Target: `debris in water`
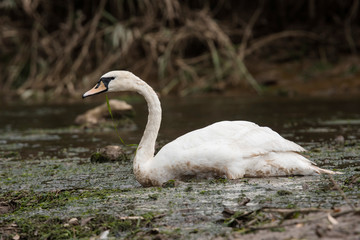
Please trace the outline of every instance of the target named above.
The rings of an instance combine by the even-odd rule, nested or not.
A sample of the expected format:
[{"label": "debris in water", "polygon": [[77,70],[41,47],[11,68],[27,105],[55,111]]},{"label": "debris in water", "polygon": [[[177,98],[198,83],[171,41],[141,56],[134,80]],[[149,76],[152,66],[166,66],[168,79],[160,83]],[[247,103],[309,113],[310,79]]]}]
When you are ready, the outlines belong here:
[{"label": "debris in water", "polygon": [[[86,112],[76,117],[75,122],[76,124],[83,125],[90,127],[97,125],[98,125],[103,122],[106,122],[107,119],[111,119],[106,103],[89,110]],[[133,115],[133,107],[127,103],[123,101],[113,99],[109,101],[112,111],[114,117],[116,116],[122,118],[124,117]]]},{"label": "debris in water", "polygon": [[129,159],[127,155],[122,148],[122,147],[115,145],[111,145],[107,146],[98,150],[97,152],[92,154],[91,157],[91,162],[96,163],[110,162],[119,161],[126,161]]}]

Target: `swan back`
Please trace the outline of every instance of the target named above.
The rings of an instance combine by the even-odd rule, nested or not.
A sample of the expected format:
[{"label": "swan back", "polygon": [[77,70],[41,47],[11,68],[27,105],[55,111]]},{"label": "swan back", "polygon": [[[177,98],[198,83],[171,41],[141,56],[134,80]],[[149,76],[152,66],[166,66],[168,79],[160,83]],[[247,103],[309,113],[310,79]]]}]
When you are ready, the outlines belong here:
[{"label": "swan back", "polygon": [[284,139],[277,133],[267,127],[261,127],[252,122],[242,121],[221,121],[208,126],[188,133],[178,138],[164,146],[157,154],[151,164],[146,164],[150,173],[158,176],[160,182],[176,178],[180,179],[189,176],[204,177],[225,176],[231,179],[240,178],[246,176],[258,176],[307,175],[315,172],[310,167],[312,163],[297,152],[305,151],[302,147],[291,141]]}]

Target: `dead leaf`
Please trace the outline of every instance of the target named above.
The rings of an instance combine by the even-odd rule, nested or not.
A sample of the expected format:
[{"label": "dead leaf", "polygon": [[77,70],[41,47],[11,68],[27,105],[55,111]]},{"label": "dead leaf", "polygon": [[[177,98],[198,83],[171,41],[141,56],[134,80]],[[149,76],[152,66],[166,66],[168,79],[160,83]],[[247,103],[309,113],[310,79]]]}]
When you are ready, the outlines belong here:
[{"label": "dead leaf", "polygon": [[95,218],[93,217],[87,217],[89,218],[82,219],[80,225],[83,226],[87,224],[87,223],[93,219]]},{"label": "dead leaf", "polygon": [[338,223],[338,221],[333,217],[332,217],[330,213],[328,213],[328,217],[327,215],[329,222],[333,225],[337,225]]}]

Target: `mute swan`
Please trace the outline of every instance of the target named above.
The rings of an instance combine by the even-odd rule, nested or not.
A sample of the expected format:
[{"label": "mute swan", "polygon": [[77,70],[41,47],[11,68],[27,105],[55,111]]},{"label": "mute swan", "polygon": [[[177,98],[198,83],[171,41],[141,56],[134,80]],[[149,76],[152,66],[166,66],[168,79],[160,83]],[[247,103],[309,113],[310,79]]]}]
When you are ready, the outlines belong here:
[{"label": "mute swan", "polygon": [[312,162],[298,153],[305,151],[302,147],[291,141],[285,139],[268,127],[261,127],[252,122],[244,121],[222,121],[188,133],[167,144],[154,156],[155,144],[161,121],[161,105],[156,93],[149,85],[130,72],[126,71],[111,71],[102,76],[95,87],[83,94],[83,98],[104,92],[135,91],[144,96],[147,102],[149,112],[147,124],[133,161],[134,174],[141,185],[146,186],[159,186],[171,179],[181,179],[191,177],[202,177],[225,176],[229,179],[248,177],[284,176],[293,175],[314,175],[322,173],[334,174],[335,172],[314,166]]}]

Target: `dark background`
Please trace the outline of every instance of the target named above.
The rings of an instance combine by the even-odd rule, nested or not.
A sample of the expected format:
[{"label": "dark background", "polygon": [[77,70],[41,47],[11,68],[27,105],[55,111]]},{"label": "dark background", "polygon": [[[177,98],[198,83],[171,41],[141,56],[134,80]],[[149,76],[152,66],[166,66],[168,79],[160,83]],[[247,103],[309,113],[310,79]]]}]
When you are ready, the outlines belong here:
[{"label": "dark background", "polygon": [[216,94],[239,95],[249,94],[294,96],[299,95],[357,95],[360,90],[360,68],[358,55],[360,43],[359,14],[359,0],[348,1],[310,0],[287,1],[283,0],[256,1],[234,0],[185,1],[175,0],[95,0],[91,1],[1,0],[0,5],[0,91],[5,92],[7,96],[20,96],[24,99],[52,99],[59,96],[72,96],[77,98],[81,92],[92,86],[103,73],[116,69],[130,70],[148,82],[163,95]]}]

